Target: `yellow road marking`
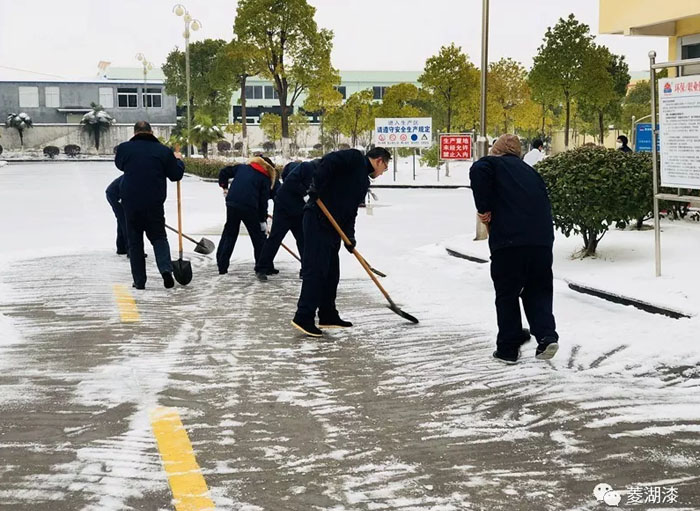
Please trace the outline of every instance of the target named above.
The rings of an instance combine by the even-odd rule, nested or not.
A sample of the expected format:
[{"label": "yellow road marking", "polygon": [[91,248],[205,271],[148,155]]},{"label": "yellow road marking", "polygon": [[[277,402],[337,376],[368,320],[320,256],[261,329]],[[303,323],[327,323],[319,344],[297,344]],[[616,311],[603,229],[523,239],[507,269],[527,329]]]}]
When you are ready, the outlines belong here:
[{"label": "yellow road marking", "polygon": [[134,299],[127,287],[123,285],[114,284],[113,289],[122,322],[138,322],[140,319],[139,313]]},{"label": "yellow road marking", "polygon": [[200,468],[197,464],[191,444],[186,431],[175,408],[165,407],[158,407],[150,412],[151,425],[158,445],[163,465],[167,475],[174,499],[175,509],[179,511],[213,511],[215,507],[213,502],[210,498],[208,489]]}]

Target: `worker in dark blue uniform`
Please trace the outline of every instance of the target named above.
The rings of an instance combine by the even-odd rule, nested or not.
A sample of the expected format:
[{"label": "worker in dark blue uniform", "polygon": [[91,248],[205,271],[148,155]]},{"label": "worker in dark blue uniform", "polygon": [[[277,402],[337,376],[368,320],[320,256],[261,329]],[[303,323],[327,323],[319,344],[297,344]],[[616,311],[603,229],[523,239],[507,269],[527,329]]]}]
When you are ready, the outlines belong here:
[{"label": "worker in dark blue uniform", "polygon": [[313,173],[321,160],[320,159],[304,162],[291,162],[286,165],[282,173],[282,184],[277,191],[274,200],[274,207],[272,223],[269,235],[263,246],[261,254],[255,270],[257,278],[263,281],[267,280],[267,275],[277,273],[274,268],[273,261],[286,234],[291,230],[296,242],[300,257],[303,253],[304,242],[303,231],[303,211],[307,192],[311,184]]},{"label": "worker in dark blue uniform", "polygon": [[245,225],[252,242],[256,264],[259,258],[266,235],[268,203],[276,181],[276,170],[274,164],[269,158],[262,156],[256,156],[244,164],[224,167],[219,174],[219,185],[226,193],[226,201],[227,217],[218,248],[216,256],[219,275],[227,274],[230,261],[238,236],[241,222]]},{"label": "worker in dark blue uniform", "polygon": [[144,232],[152,245],[155,253],[156,263],[166,288],[174,287],[173,271],[170,250],[165,229],[164,203],[167,195],[167,187],[166,178],[172,181],[179,181],[184,175],[184,165],[181,154],[172,150],[159,142],[152,132],[150,124],[145,121],[138,121],[134,127],[134,135],[130,140],[119,145],[116,150],[115,165],[124,173],[120,187],[120,194],[125,217],[133,285],[136,289],[145,289],[146,275],[143,238]]},{"label": "worker in dark blue uniform", "polygon": [[506,364],[518,363],[521,345],[530,338],[530,332],[522,328],[520,300],[531,330],[538,343],[535,353],[537,359],[547,360],[552,358],[558,350],[558,336],[552,311],[553,293],[552,252],[554,235],[551,205],[545,183],[537,171],[520,159],[521,147],[518,136],[507,134],[501,136],[493,145],[490,155],[480,158],[470,169],[471,186],[479,218],[490,227],[489,244],[491,255],[491,275],[495,289],[498,330],[494,358]]},{"label": "worker in dark blue uniform", "polygon": [[120,176],[112,181],[105,191],[106,197],[108,202],[112,208],[117,222],[116,253],[120,255],[128,254],[128,246],[126,228],[126,224],[123,207],[121,203],[120,186],[123,176]]},{"label": "worker in dark blue uniform", "polygon": [[309,196],[303,215],[304,249],[302,258],[303,276],[302,287],[292,325],[307,335],[315,337],[322,337],[322,332],[315,324],[315,317],[318,310],[320,328],[351,327],[352,323],[341,319],[335,305],[336,294],[340,275],[338,251],[340,247],[341,238],[315,202],[320,198],[352,244],[345,247],[351,253],[355,246],[355,221],[359,205],[364,199],[369,187],[369,177],[377,178],[386,171],[391,155],[385,148],[375,147],[365,155],[355,149],[337,151],[325,155],[314,170]]}]

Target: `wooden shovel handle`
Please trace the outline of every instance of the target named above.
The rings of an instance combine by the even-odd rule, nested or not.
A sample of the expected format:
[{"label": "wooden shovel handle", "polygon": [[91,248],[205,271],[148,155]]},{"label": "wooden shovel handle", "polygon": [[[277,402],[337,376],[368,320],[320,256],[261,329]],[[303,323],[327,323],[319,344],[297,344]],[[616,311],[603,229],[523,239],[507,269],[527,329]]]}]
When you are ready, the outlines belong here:
[{"label": "wooden shovel handle", "polygon": [[182,259],[183,251],[182,221],[181,204],[181,181],[177,180],[177,202],[178,224],[178,234],[179,254],[179,258]]},{"label": "wooden shovel handle", "polygon": [[[359,252],[353,247],[353,253],[364,269],[388,301],[393,305],[393,302],[387,291],[385,290],[373,273],[371,269]],[[345,244],[349,246],[352,244],[333,217],[320,198],[317,198],[316,203],[338,233]]]}]

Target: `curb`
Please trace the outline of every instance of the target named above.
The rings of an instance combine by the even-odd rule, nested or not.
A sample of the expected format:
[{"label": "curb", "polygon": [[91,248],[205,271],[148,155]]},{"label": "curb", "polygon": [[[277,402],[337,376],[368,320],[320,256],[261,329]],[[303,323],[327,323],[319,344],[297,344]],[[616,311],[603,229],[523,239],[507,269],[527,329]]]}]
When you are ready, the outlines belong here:
[{"label": "curb", "polygon": [[692,318],[691,314],[653,304],[645,301],[594,288],[580,284],[571,281],[565,280],[569,288],[577,292],[606,300],[615,303],[627,306],[631,306],[643,311],[653,314],[657,314],[666,316],[675,319]]},{"label": "curb", "polygon": [[[569,288],[577,292],[595,297],[618,304],[627,306],[631,306],[648,313],[663,315],[675,319],[683,319],[692,318],[693,315],[685,312],[653,304],[649,302],[595,288],[564,279]],[[461,253],[452,249],[446,248],[447,253],[451,256],[482,264],[488,261],[478,257]]]}]

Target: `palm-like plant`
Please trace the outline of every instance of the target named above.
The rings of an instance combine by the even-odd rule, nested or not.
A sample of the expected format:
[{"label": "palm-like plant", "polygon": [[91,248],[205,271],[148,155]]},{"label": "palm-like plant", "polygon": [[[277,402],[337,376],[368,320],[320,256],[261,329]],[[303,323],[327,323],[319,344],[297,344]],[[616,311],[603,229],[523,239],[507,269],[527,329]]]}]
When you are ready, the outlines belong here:
[{"label": "palm-like plant", "polygon": [[99,152],[100,138],[102,133],[106,133],[114,122],[114,119],[106,112],[105,112],[103,107],[95,103],[91,103],[92,110],[84,115],[80,122],[82,129],[92,135],[95,141],[95,147]]},{"label": "palm-like plant", "polygon": [[208,156],[208,147],[211,142],[214,142],[224,138],[224,132],[219,126],[214,123],[211,117],[203,113],[197,112],[194,119],[196,124],[192,128],[190,137],[192,142],[201,147],[205,158]]},{"label": "palm-like plant", "polygon": [[10,113],[6,120],[6,126],[10,128],[15,128],[18,132],[20,138],[21,146],[23,148],[23,133],[25,129],[33,128],[33,123],[29,115],[23,112],[18,114],[16,113]]}]

